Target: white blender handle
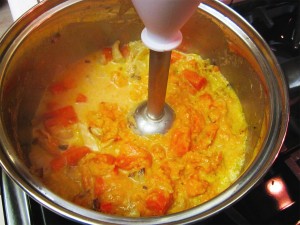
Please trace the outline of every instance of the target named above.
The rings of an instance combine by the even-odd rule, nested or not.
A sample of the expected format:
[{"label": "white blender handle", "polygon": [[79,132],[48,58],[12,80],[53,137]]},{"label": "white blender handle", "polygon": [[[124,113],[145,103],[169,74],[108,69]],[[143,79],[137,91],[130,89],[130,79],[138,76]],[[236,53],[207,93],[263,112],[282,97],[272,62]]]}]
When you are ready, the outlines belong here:
[{"label": "white blender handle", "polygon": [[173,123],[175,116],[174,111],[165,102],[166,93],[169,69],[170,65],[171,51],[179,46],[182,41],[182,35],[180,31],[182,27],[193,14],[201,0],[131,0],[146,28],[142,31],[141,38],[144,44],[150,49],[149,66],[148,97],[148,101],[140,105],[136,110],[134,115],[138,132],[143,135],[145,134],[166,133]]},{"label": "white blender handle", "polygon": [[141,38],[143,42],[149,49],[160,52],[169,51],[173,50],[181,44],[182,40],[182,35],[180,31],[182,27],[192,15],[202,0],[131,0],[139,16],[145,25],[145,29],[142,31]]}]

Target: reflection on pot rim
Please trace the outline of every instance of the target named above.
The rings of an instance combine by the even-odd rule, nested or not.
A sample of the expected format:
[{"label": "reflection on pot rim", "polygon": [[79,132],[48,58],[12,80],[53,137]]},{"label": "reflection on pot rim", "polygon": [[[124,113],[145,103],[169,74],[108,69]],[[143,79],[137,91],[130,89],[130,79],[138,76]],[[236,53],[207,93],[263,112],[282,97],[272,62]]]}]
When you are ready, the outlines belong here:
[{"label": "reflection on pot rim", "polygon": [[[18,121],[17,127],[22,128],[22,120],[24,115],[33,109],[35,98],[31,94],[40,91],[35,89],[25,90],[25,86],[29,87],[35,83],[29,79],[32,71],[39,69],[37,62],[26,50],[32,48],[33,52],[41,55],[46,50],[33,48],[29,39],[34,40],[37,44],[45,39],[59,26],[61,32],[72,31],[72,26],[66,26],[73,20],[79,25],[80,19],[74,17],[81,15],[86,21],[98,15],[92,7],[88,7],[95,3],[96,7],[101,7],[97,1],[65,1],[56,0],[43,2],[28,13],[12,27],[1,41],[0,54],[2,60],[0,64],[1,80],[1,103],[3,107],[0,133],[2,144],[6,151],[0,151],[2,165],[6,172],[21,186],[25,189],[27,193],[39,202],[58,213],[83,222],[96,223],[100,221],[107,223],[138,223],[151,224],[155,223],[160,224],[170,222],[185,223],[203,219],[223,209],[237,200],[251,188],[263,175],[271,165],[277,155],[285,135],[288,118],[287,93],[284,79],[273,55],[259,35],[235,13],[224,5],[214,1],[206,1],[201,4],[197,13],[183,30],[186,44],[190,39],[195,41],[191,47],[199,47],[195,52],[213,60],[219,65],[241,98],[245,100],[258,91],[265,99],[261,100],[267,106],[256,106],[262,108],[260,113],[249,113],[248,117],[256,121],[251,125],[254,147],[260,137],[261,145],[257,150],[258,154],[249,167],[245,168],[245,173],[228,189],[223,193],[205,204],[184,212],[159,218],[145,218],[133,219],[108,216],[82,209],[78,213],[74,212],[74,205],[58,197],[43,187],[41,183],[33,178],[25,166],[16,156],[15,148],[20,147],[20,143],[16,143],[12,140],[19,140],[19,134],[9,128]],[[32,64],[27,65],[27,76],[21,85],[17,81],[18,93],[10,93],[11,98],[7,98],[5,91],[9,91],[7,86],[14,77],[18,81],[22,81],[21,77],[16,76],[18,70],[24,71],[26,57],[30,58]],[[129,37],[123,37],[124,39],[137,38],[143,26],[135,20],[130,20],[133,12],[129,10],[123,16],[127,16],[128,21],[134,21],[133,25],[137,31],[131,33],[128,26],[120,30],[120,34],[128,32]],[[242,52],[244,57],[250,56],[260,71],[259,76],[248,67],[245,59],[235,56]],[[92,31],[90,35],[85,32],[86,38],[90,38],[90,44],[94,46],[86,46],[77,54],[84,54],[95,46],[98,40],[91,40],[92,34],[101,40],[108,41],[98,36]],[[239,66],[250,76],[242,82],[243,77],[238,74],[228,77],[235,68],[230,67],[229,63],[237,63],[233,66]],[[64,43],[75,48],[64,50],[63,55],[71,57],[80,41],[71,39]],[[54,63],[64,59],[52,57],[54,53],[53,45],[48,45],[47,52],[48,56]],[[259,99],[251,102],[245,101],[244,108],[245,112],[250,111]],[[195,27],[206,27],[206,33],[212,32],[209,39],[203,32],[195,32]],[[261,132],[256,133],[265,118],[265,134],[261,137]],[[58,23],[60,16],[67,16],[63,23],[51,28],[52,23]],[[231,45],[231,49],[235,54],[229,51],[217,51],[228,46],[229,41]],[[53,65],[53,69],[58,70],[61,65],[69,63],[65,61]],[[42,82],[50,73],[45,72],[44,77],[35,82]],[[78,31],[68,35],[76,40],[75,34],[83,33]],[[253,90],[244,90],[244,86],[252,86]],[[39,36],[39,30],[44,30],[44,37]],[[46,58],[41,57],[39,61],[43,62]],[[231,62],[225,57],[233,57]],[[18,112],[18,120],[13,112]],[[78,29],[91,29],[78,26]],[[107,26],[105,32],[111,32]],[[43,83],[37,87],[44,88]],[[237,47],[246,52],[238,51]],[[110,25],[115,26],[111,20]],[[111,38],[116,38],[114,33]],[[22,101],[18,100],[22,95]],[[57,48],[63,47],[58,44]],[[229,39],[225,41],[222,37]],[[75,60],[71,58],[67,60]]]}]

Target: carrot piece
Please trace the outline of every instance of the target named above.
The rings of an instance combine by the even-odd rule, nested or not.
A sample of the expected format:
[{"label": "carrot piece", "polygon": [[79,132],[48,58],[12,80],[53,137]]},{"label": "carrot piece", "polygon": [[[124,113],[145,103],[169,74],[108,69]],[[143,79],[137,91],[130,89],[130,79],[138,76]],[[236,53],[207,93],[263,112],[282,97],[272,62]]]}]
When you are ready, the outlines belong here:
[{"label": "carrot piece", "polygon": [[76,102],[79,103],[83,103],[87,102],[87,96],[81,93],[79,93],[76,98]]},{"label": "carrot piece", "polygon": [[205,78],[201,76],[196,72],[189,70],[184,70],[183,73],[183,75],[196,90],[200,90],[200,89],[204,88],[207,83],[207,82],[206,78]]},{"label": "carrot piece", "polygon": [[112,203],[108,202],[102,202],[100,205],[100,211],[104,213],[110,214],[114,214],[112,213],[114,212]]},{"label": "carrot piece", "polygon": [[129,170],[133,169],[136,165],[144,163],[142,159],[135,156],[130,156],[122,155],[117,158],[116,163],[117,167],[118,167],[125,170]]},{"label": "carrot piece", "polygon": [[63,155],[66,157],[67,165],[73,166],[77,165],[78,161],[87,154],[91,152],[91,151],[88,147],[82,146],[84,147],[77,147],[71,148],[64,152]]},{"label": "carrot piece", "polygon": [[130,50],[128,45],[123,45],[122,47],[121,45],[120,51],[123,57],[126,58],[129,56]]},{"label": "carrot piece", "polygon": [[183,58],[182,54],[178,53],[179,52],[172,51],[171,56],[171,64],[174,63]]},{"label": "carrot piece", "polygon": [[91,152],[91,150],[87,147],[83,146],[81,147],[74,147],[70,148],[62,153],[61,155],[53,159],[50,163],[50,165],[53,171],[57,171],[61,169],[65,166],[75,166],[80,160],[82,158],[87,154]]},{"label": "carrot piece", "polygon": [[64,80],[58,81],[49,86],[49,88],[48,88],[52,94],[59,94],[64,92],[75,87],[75,82],[73,78],[67,77],[66,78],[62,79]]},{"label": "carrot piece", "polygon": [[111,61],[113,58],[112,52],[112,48],[110,47],[106,47],[102,49],[102,53],[103,53],[107,62]]},{"label": "carrot piece", "polygon": [[136,169],[136,170],[147,167],[151,166],[152,162],[152,157],[150,153],[146,150],[142,148],[136,147],[138,146],[125,145],[121,150],[119,155],[116,160],[116,166],[120,168],[125,170],[129,170]]},{"label": "carrot piece", "polygon": [[154,189],[146,198],[146,208],[153,212],[151,213],[156,216],[162,215],[166,214],[168,210],[172,203],[172,195],[167,192],[160,189]]},{"label": "carrot piece", "polygon": [[190,150],[191,146],[191,134],[190,129],[187,128],[185,129],[182,128],[181,130],[175,130],[171,138],[170,150],[171,148],[177,155],[181,157],[182,156]]},{"label": "carrot piece", "polygon": [[60,170],[61,169],[65,166],[66,166],[67,163],[65,157],[62,157],[60,156],[55,158],[50,162],[50,166],[53,172],[54,170],[55,172]]},{"label": "carrot piece", "polygon": [[75,111],[73,107],[71,106],[65,106],[67,107],[60,108],[50,112],[44,114],[45,121],[44,122],[44,126],[49,129],[50,128],[56,126],[61,126],[63,127],[74,124],[74,123],[78,122],[78,119]]},{"label": "carrot piece", "polygon": [[100,196],[105,190],[105,183],[103,178],[101,177],[97,177],[95,180],[94,189],[94,193],[96,196]]}]

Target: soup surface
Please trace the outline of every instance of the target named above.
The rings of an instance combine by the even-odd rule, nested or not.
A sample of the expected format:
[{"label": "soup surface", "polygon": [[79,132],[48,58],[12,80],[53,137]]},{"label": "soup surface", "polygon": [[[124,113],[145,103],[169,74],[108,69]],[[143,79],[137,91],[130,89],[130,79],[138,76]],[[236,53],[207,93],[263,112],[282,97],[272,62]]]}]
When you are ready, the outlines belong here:
[{"label": "soup surface", "polygon": [[122,46],[117,42],[111,47],[104,48],[80,60],[57,76],[49,86],[43,97],[33,121],[33,140],[30,153],[31,171],[40,178],[47,187],[60,196],[81,206],[104,213],[133,217],[158,216],[182,211],[207,201],[223,191],[236,180],[240,173],[244,162],[247,133],[247,127],[241,105],[234,91],[215,65],[195,54],[187,54],[177,51],[172,53],[166,100],[177,116],[172,127],[166,134],[140,136],[134,132],[135,123],[132,115],[139,104],[147,99],[148,65],[149,51],[139,40]]}]

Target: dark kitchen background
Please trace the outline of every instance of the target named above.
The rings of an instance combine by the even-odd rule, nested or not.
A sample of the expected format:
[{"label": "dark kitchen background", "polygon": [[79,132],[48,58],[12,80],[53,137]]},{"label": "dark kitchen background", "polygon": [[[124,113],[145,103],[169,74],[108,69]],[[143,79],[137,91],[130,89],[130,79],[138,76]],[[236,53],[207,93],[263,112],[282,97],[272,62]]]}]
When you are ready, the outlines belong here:
[{"label": "dark kitchen background", "polygon": [[[290,99],[290,119],[287,134],[282,148],[275,162],[269,171],[246,196],[220,213],[206,220],[201,222],[201,224],[232,225],[300,225],[300,53],[300,0],[223,0],[223,2],[231,7],[249,22],[267,42],[275,55],[281,67],[288,82]],[[3,209],[0,208],[0,224],[4,223],[8,225],[74,225],[79,223],[61,217],[48,210],[30,198],[22,191],[2,172],[1,189],[1,193]],[[38,0],[0,0],[0,36],[5,33],[5,30],[26,10],[38,2]]]}]

